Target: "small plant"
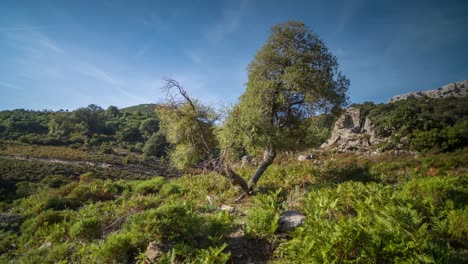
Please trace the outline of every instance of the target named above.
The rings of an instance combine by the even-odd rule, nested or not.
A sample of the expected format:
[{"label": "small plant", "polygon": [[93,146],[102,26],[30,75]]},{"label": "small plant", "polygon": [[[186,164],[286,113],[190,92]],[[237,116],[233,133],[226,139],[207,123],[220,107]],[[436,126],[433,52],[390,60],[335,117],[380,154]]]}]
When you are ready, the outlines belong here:
[{"label": "small plant", "polygon": [[280,189],[275,193],[271,192],[271,193],[267,195],[263,194],[253,197],[253,201],[256,206],[249,211],[251,212],[248,213],[245,225],[245,232],[247,236],[256,239],[261,239],[274,240],[274,235],[278,227],[279,215],[279,205],[278,196],[282,190]]}]

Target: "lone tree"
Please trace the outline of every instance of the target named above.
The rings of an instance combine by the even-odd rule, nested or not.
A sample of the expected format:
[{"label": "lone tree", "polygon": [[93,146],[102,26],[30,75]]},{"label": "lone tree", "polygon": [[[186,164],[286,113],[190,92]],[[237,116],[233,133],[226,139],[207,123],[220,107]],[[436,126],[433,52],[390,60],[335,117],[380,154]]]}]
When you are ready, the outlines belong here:
[{"label": "lone tree", "polygon": [[[273,26],[270,36],[248,67],[248,83],[245,91],[220,128],[216,130],[214,119],[207,118],[208,108],[191,99],[180,85],[172,80],[167,80],[168,91],[175,88],[177,93],[185,99],[184,103],[179,103],[177,107],[173,107],[171,113],[179,112],[179,117],[185,118],[186,125],[188,116],[192,115],[190,124],[192,134],[185,130],[179,128],[189,140],[183,141],[204,154],[197,156],[198,162],[209,160],[215,156],[215,149],[219,148],[218,162],[212,167],[230,179],[232,183],[241,186],[245,193],[251,193],[263,173],[274,160],[278,151],[297,149],[304,145],[306,131],[313,117],[325,113],[331,113],[344,106],[347,100],[346,93],[350,81],[338,71],[337,59],[328,50],[322,40],[301,22],[291,21]],[[248,182],[234,172],[229,165],[242,150],[252,153],[264,152],[263,161]],[[171,117],[172,122],[164,122],[164,117],[161,117],[162,127],[169,131],[180,125],[180,121],[175,121],[175,116]],[[168,116],[167,107],[163,107],[164,111],[157,110],[162,115]],[[177,142],[172,141],[168,139],[177,146]],[[188,150],[195,151],[185,146]],[[189,151],[186,155],[191,155]]]}]

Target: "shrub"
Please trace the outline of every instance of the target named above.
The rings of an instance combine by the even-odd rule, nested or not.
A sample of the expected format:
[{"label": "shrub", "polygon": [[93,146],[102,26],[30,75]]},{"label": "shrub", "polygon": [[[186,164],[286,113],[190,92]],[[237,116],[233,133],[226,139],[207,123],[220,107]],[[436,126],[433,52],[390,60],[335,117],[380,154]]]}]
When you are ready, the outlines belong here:
[{"label": "shrub", "polygon": [[144,155],[147,157],[159,157],[166,156],[166,148],[168,145],[166,138],[163,133],[154,133],[148,140],[145,144],[142,150]]},{"label": "shrub", "polygon": [[177,203],[167,204],[167,203],[155,209],[151,209],[139,214],[135,215],[128,219],[124,226],[124,230],[126,230],[133,234],[140,234],[141,238],[145,238],[149,241],[157,238],[161,240],[175,242],[194,243],[194,239],[199,233],[202,223],[202,219],[193,212],[193,207],[185,203]]},{"label": "shrub", "polygon": [[144,195],[152,193],[157,193],[166,183],[166,181],[164,177],[157,176],[149,180],[142,181],[137,183],[134,188],[135,193],[144,194]]},{"label": "shrub", "polygon": [[70,227],[69,233],[72,238],[77,238],[89,241],[100,237],[101,233],[101,224],[99,220],[95,217],[91,217],[87,218],[81,219],[74,224]]},{"label": "shrub", "polygon": [[118,232],[120,233],[114,233],[105,238],[105,242],[101,245],[93,252],[91,257],[98,263],[129,263],[133,260],[137,253],[135,248],[132,243],[132,234],[127,233]]},{"label": "shrub", "polygon": [[253,197],[253,202],[256,206],[250,210],[247,216],[245,224],[245,232],[247,237],[258,239],[264,239],[273,240],[275,231],[278,227],[279,213],[279,208],[278,195],[282,190],[280,189],[275,193],[256,195],[258,196]]},{"label": "shrub", "polygon": [[66,177],[62,175],[48,175],[41,180],[41,184],[52,188],[57,188],[62,186],[70,182],[69,178]]}]

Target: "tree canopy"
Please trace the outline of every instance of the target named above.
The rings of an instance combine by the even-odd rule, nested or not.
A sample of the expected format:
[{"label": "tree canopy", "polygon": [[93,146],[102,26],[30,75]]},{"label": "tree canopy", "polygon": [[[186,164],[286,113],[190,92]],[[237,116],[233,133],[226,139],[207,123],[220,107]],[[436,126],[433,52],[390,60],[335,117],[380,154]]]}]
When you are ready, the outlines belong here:
[{"label": "tree canopy", "polygon": [[241,144],[251,151],[260,148],[272,148],[277,150],[294,149],[304,145],[304,135],[310,125],[311,117],[323,113],[328,113],[346,104],[346,92],[350,81],[338,70],[337,59],[328,50],[322,40],[301,22],[290,21],[273,27],[270,36],[264,45],[257,53],[248,68],[248,81],[246,90],[228,118],[226,124],[224,143],[226,147]]},{"label": "tree canopy", "polygon": [[[162,129],[166,132],[168,140],[176,146],[171,155],[176,164],[185,165],[192,165],[208,158],[212,158],[216,148],[221,148],[221,159],[225,164],[223,173],[249,193],[262,174],[273,161],[277,151],[297,148],[305,143],[304,136],[310,129],[310,125],[314,116],[335,111],[346,104],[346,92],[350,81],[338,70],[337,59],[328,50],[322,40],[301,22],[292,21],[274,26],[270,36],[265,44],[258,52],[248,68],[248,81],[246,90],[225,120],[221,128],[216,129],[212,109],[189,97],[184,89],[175,80],[167,79],[167,91],[175,90],[181,101],[171,94],[167,103],[161,105],[158,109]],[[264,149],[264,160],[251,179],[248,184],[229,167],[228,161],[241,151],[253,152]]]}]

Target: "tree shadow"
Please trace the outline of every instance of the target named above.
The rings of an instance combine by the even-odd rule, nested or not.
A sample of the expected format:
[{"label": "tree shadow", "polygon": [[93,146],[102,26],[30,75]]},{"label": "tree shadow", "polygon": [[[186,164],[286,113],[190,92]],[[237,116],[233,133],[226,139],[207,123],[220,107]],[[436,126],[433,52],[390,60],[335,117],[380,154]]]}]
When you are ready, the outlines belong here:
[{"label": "tree shadow", "polygon": [[225,250],[230,252],[231,256],[230,263],[266,263],[270,260],[273,253],[277,245],[273,243],[273,244],[265,240],[249,239],[244,236],[235,236],[233,237],[229,237],[226,242],[227,246]]},{"label": "tree shadow", "polygon": [[344,168],[331,168],[324,171],[319,179],[320,183],[341,183],[349,181],[362,182],[362,183],[375,182],[380,182],[381,180],[372,175],[368,166],[360,166],[357,165]]}]

